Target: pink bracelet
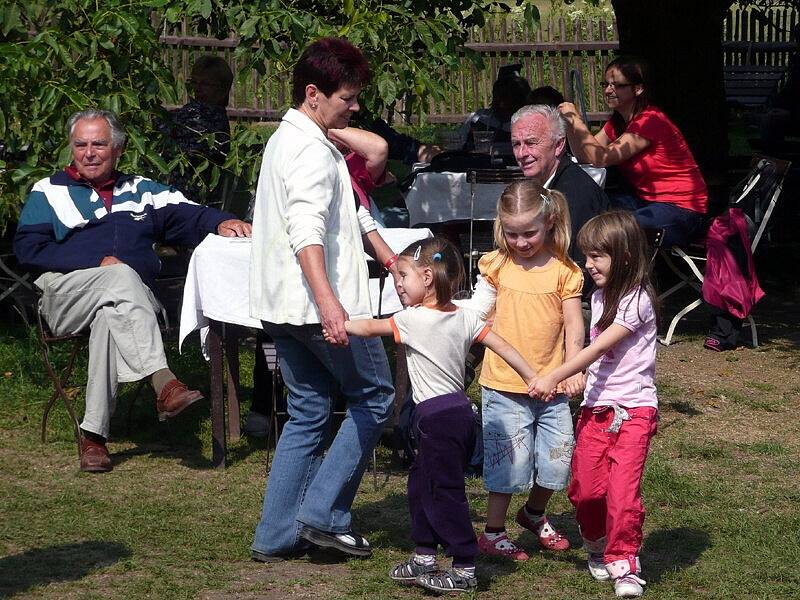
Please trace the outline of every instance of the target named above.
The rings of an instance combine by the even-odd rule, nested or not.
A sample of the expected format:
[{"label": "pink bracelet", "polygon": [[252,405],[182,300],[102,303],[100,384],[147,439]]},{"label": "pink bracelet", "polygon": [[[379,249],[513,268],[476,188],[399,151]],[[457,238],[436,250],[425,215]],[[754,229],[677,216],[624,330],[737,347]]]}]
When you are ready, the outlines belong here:
[{"label": "pink bracelet", "polygon": [[392,265],[398,260],[398,255],[394,254],[384,263],[384,266],[388,271]]}]

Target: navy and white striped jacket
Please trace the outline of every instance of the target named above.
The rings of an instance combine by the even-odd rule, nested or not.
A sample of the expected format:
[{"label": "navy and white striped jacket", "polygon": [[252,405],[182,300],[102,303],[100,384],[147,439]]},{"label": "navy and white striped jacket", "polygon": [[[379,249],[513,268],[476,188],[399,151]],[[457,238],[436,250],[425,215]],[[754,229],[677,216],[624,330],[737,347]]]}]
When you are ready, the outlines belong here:
[{"label": "navy and white striped jacket", "polygon": [[151,287],[162,265],[153,247],[154,242],[195,246],[210,232],[215,232],[220,223],[235,216],[190,201],[175,189],[140,176],[120,174],[113,189],[111,213],[107,210],[101,197],[87,184],[76,181],[63,171],[35,183],[23,207],[14,241],[14,251],[22,266],[38,272],[52,271],[65,273],[98,266],[105,256],[114,256],[134,269],[146,284]]}]

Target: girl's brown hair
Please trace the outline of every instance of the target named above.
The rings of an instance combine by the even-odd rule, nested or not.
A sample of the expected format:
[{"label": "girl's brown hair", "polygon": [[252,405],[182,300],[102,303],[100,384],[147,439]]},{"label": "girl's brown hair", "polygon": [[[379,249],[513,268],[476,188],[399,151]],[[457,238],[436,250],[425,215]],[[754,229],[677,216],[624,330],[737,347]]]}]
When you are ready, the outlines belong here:
[{"label": "girl's brown hair", "polygon": [[578,233],[577,242],[581,252],[588,256],[592,251],[607,254],[611,257],[611,265],[606,284],[602,290],[604,301],[603,312],[596,325],[601,332],[613,323],[622,298],[632,291],[639,293],[647,293],[657,315],[658,301],[650,276],[649,251],[645,233],[631,212],[623,211],[610,211],[594,217],[585,224]]},{"label": "girl's brown hair", "polygon": [[413,243],[403,250],[398,256],[408,259],[418,268],[431,268],[433,276],[433,283],[436,296],[436,308],[444,308],[451,303],[453,297],[462,287],[465,275],[463,262],[460,253],[452,243],[443,238],[435,237]]},{"label": "girl's brown hair", "polygon": [[498,202],[497,209],[497,218],[494,224],[494,233],[495,243],[503,260],[507,260],[513,253],[508,245],[503,232],[502,219],[504,215],[516,215],[530,211],[534,212],[537,217],[541,216],[544,222],[552,225],[547,241],[547,247],[562,262],[570,263],[567,253],[570,242],[570,216],[565,197],[559,192],[555,190],[548,190],[531,179],[526,179],[513,182],[505,188]]}]

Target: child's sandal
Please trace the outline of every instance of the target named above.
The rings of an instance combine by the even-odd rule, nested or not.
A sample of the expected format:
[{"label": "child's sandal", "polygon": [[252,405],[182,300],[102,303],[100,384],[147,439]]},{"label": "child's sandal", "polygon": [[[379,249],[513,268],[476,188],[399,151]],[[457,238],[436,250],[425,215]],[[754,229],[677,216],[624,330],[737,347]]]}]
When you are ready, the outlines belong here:
[{"label": "child's sandal", "polygon": [[448,569],[448,570],[429,573],[419,575],[416,580],[417,584],[431,591],[442,593],[457,593],[473,591],[477,589],[477,579],[474,577],[466,577],[460,574],[454,569]]},{"label": "child's sandal", "polygon": [[437,571],[438,567],[435,562],[431,565],[426,565],[415,561],[412,555],[405,563],[399,564],[392,568],[389,574],[391,579],[400,583],[410,585],[415,583],[418,576]]}]

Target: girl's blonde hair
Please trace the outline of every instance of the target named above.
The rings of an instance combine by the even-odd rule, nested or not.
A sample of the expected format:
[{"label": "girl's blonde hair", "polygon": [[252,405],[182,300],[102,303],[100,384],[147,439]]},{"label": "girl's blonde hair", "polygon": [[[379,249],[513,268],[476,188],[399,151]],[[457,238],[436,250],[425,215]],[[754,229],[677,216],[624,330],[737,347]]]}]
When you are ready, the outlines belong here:
[{"label": "girl's blonde hair", "polygon": [[577,242],[581,252],[588,256],[592,252],[607,254],[611,257],[611,265],[606,284],[603,289],[604,306],[603,313],[596,325],[602,331],[612,324],[623,297],[635,290],[639,293],[647,293],[657,315],[658,301],[650,276],[650,254],[645,233],[633,215],[627,211],[610,211],[594,217],[584,224],[577,236]]},{"label": "girl's blonde hair", "polygon": [[464,266],[460,253],[452,243],[443,238],[435,237],[413,243],[403,250],[398,256],[408,259],[418,268],[431,268],[433,276],[433,283],[436,296],[436,306],[441,309],[447,306],[463,284],[465,275]]},{"label": "girl's blonde hair", "polygon": [[560,261],[570,263],[567,253],[570,242],[570,217],[568,207],[564,195],[555,190],[549,190],[529,178],[511,183],[505,188],[497,204],[497,218],[494,224],[494,233],[495,243],[498,248],[503,259],[510,257],[512,252],[507,243],[503,232],[502,221],[503,216],[510,215],[515,215],[531,211],[535,213],[535,217],[541,217],[544,222],[553,225],[546,243],[548,248]]}]

